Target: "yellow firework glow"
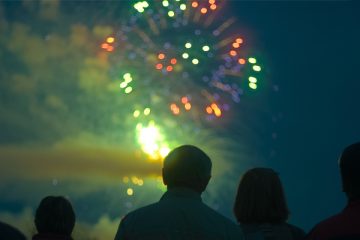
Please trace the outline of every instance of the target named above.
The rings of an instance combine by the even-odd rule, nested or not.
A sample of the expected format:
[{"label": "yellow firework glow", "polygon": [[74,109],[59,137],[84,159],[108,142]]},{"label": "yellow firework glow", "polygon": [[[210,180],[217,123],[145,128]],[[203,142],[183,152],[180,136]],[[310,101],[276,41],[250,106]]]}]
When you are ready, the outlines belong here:
[{"label": "yellow firework glow", "polygon": [[165,156],[169,153],[170,149],[167,144],[164,136],[161,132],[158,126],[156,126],[154,122],[150,122],[147,126],[143,126],[141,123],[137,124],[136,131],[137,129],[137,138],[138,142],[141,146],[142,151],[148,155],[150,159],[155,160],[164,159]]}]

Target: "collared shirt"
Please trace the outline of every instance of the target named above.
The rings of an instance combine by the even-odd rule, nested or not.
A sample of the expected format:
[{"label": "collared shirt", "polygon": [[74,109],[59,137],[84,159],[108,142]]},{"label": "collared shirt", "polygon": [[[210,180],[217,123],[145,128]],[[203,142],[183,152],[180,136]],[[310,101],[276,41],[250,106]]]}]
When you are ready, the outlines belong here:
[{"label": "collared shirt", "polygon": [[314,227],[310,232],[306,238],[308,240],[321,240],[352,239],[360,239],[360,200],[356,201],[350,202],[342,212],[321,222]]},{"label": "collared shirt", "polygon": [[148,240],[159,239],[174,240],[181,239],[194,240],[231,239],[242,240],[243,236],[239,227],[234,223],[209,207],[202,202],[200,194],[189,189],[181,188],[175,188],[167,191],[157,203],[141,208],[130,213],[122,220],[116,235],[115,240],[134,240],[141,239]]}]

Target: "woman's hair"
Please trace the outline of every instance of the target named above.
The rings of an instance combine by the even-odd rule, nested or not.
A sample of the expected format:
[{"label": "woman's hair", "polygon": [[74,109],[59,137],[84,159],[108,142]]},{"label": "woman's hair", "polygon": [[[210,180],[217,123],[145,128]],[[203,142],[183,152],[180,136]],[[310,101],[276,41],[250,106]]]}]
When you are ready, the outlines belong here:
[{"label": "woman's hair", "polygon": [[269,168],[255,168],[246,172],[241,179],[236,196],[234,208],[234,213],[238,222],[243,224],[266,223],[283,223],[288,219],[289,213],[282,185],[278,175],[276,172]]},{"label": "woman's hair", "polygon": [[73,230],[75,223],[75,214],[71,204],[67,199],[61,196],[47,196],[41,201],[36,211],[35,218],[35,224],[37,229],[39,233],[46,233],[70,236]]}]

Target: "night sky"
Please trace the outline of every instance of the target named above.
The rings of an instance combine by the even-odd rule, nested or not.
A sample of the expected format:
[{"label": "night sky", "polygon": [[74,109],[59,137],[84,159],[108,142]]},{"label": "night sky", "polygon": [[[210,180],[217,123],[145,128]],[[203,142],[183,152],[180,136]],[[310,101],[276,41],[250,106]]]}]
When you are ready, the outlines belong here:
[{"label": "night sky", "polygon": [[342,209],[346,201],[341,189],[337,160],[343,148],[348,145],[359,140],[360,132],[359,124],[360,116],[357,105],[360,101],[360,85],[358,75],[360,48],[358,44],[360,39],[359,23],[359,4],[354,1],[269,1],[271,2],[241,3],[236,3],[239,16],[250,28],[255,29],[258,39],[262,40],[263,46],[270,58],[272,80],[280,85],[280,90],[275,98],[271,99],[272,105],[279,109],[284,115],[282,121],[277,123],[278,136],[276,140],[277,156],[266,163],[279,171],[285,186],[292,215],[291,220],[295,223],[307,229],[320,220]]},{"label": "night sky", "polygon": [[[274,168],[282,179],[291,213],[290,222],[308,230],[317,222],[341,210],[346,202],[341,186],[337,160],[344,147],[360,139],[360,113],[358,105],[360,101],[360,84],[358,75],[360,50],[360,5],[354,1],[230,1],[226,14],[237,17],[237,26],[251,43],[251,47],[263,63],[265,84],[258,92],[244,97],[244,101],[234,107],[223,128],[212,125],[201,127],[196,140],[192,139],[192,123],[183,131],[183,135],[175,131],[171,134],[179,139],[172,144],[193,143],[210,151],[216,146],[222,149],[211,154],[214,159],[215,176],[209,191],[204,194],[204,200],[230,218],[234,192],[241,174],[250,167],[265,166]],[[110,94],[103,95],[97,88],[85,84],[74,90],[66,91],[72,83],[65,80],[58,84],[53,84],[62,77],[52,75],[54,69],[69,79],[77,79],[77,73],[68,70],[75,68],[83,85],[80,53],[72,59],[65,61],[72,54],[62,56],[45,70],[37,65],[28,64],[29,68],[35,69],[30,77],[43,84],[36,90],[34,86],[22,85],[14,90],[8,79],[16,73],[22,73],[26,67],[26,61],[32,62],[31,56],[25,55],[21,59],[21,45],[32,47],[34,43],[19,36],[15,45],[8,45],[4,34],[0,39],[0,154],[0,194],[5,197],[0,200],[0,219],[17,226],[29,235],[34,231],[31,221],[32,211],[45,194],[61,194],[69,197],[78,213],[79,225],[76,236],[84,236],[85,232],[93,236],[112,236],[121,216],[135,207],[147,204],[158,199],[162,188],[156,178],[140,188],[134,187],[135,193],[131,200],[125,193],[121,178],[134,172],[145,179],[159,173],[159,163],[150,162],[138,169],[144,157],[132,153],[131,134],[116,135],[111,127],[119,127],[123,133],[131,120],[122,120],[118,126],[112,118],[104,117],[107,111],[112,111],[117,108],[126,109],[121,101],[105,109],[95,104],[111,104]],[[126,10],[112,1],[100,7],[96,1],[87,6],[83,3],[69,1],[60,3],[59,9],[74,17],[64,20],[64,25],[72,24],[72,19],[91,25],[99,21],[104,25]],[[20,2],[0,2],[0,18],[11,24],[17,21],[29,23],[39,35],[54,26],[60,37],[68,34],[58,25],[42,25],[41,21],[31,23]],[[94,53],[90,44],[84,46],[78,47],[83,55]],[[95,75],[107,66],[95,64]],[[56,46],[52,51],[55,57],[61,55]],[[54,158],[54,167],[47,162],[45,158]],[[48,83],[35,73],[50,77]],[[9,34],[4,25],[0,24],[0,31]],[[50,108],[40,107],[42,101],[49,104]],[[92,112],[84,111],[84,106],[90,106]],[[135,160],[131,163],[125,160],[135,156]],[[106,164],[99,164],[103,159],[107,159]],[[84,97],[79,100],[75,96],[80,95]],[[158,191],[152,191],[155,184]],[[119,144],[125,148],[118,150]],[[60,96],[61,101],[53,96]]]}]

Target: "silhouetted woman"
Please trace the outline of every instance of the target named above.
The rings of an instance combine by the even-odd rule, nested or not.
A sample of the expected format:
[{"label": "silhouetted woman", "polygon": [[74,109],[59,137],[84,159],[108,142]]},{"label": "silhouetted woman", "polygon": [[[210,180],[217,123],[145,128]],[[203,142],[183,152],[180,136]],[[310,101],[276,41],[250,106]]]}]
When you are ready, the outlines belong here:
[{"label": "silhouetted woman", "polygon": [[292,240],[303,239],[305,235],[304,231],[297,227],[286,223],[289,213],[282,185],[277,173],[269,168],[255,168],[246,172],[241,179],[238,189],[234,207],[234,213],[239,224],[240,224],[245,236],[245,239],[286,240]]},{"label": "silhouetted woman", "polygon": [[63,197],[59,196],[46,196],[41,202],[39,206],[36,211],[35,218],[35,223],[38,233],[31,238],[34,240],[72,240],[71,234],[73,230],[75,223],[75,214],[71,204],[68,200]]}]

